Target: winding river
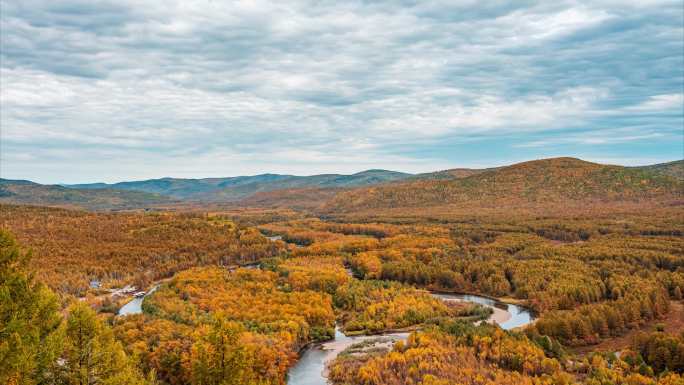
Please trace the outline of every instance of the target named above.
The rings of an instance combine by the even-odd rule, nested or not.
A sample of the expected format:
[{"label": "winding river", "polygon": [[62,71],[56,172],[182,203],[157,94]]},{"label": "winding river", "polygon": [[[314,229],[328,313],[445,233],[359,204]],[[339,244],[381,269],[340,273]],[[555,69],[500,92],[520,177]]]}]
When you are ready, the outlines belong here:
[{"label": "winding river", "polygon": [[[332,360],[340,353],[351,345],[367,340],[381,337],[393,341],[406,340],[410,333],[405,332],[371,335],[347,336],[336,327],[334,340],[313,344],[302,353],[299,360],[290,370],[288,374],[288,385],[325,385],[327,382],[325,370],[325,365]],[[506,303],[490,298],[469,294],[454,294],[432,293],[433,296],[444,301],[455,301],[476,303],[492,308],[494,312],[487,321],[491,323],[497,322],[501,328],[508,330],[529,325],[534,319],[533,314],[526,308],[513,304]],[[143,300],[159,287],[155,285],[142,297],[134,298],[119,310],[118,315],[122,316],[141,313]],[[247,268],[256,268],[258,265],[251,265]]]},{"label": "winding river", "polygon": [[[362,341],[379,337],[388,338],[395,341],[408,339],[409,333],[394,333],[366,336],[346,336],[336,327],[334,340],[312,345],[303,352],[298,362],[290,370],[288,376],[288,385],[325,385],[327,381],[325,373],[325,365],[332,360],[340,353],[349,346]],[[477,303],[491,308],[495,311],[486,322],[497,322],[501,328],[508,330],[524,326],[530,323],[534,318],[530,311],[520,306],[506,303],[493,299],[475,295],[465,294],[451,294],[433,293],[432,295],[445,301],[456,301]]]}]

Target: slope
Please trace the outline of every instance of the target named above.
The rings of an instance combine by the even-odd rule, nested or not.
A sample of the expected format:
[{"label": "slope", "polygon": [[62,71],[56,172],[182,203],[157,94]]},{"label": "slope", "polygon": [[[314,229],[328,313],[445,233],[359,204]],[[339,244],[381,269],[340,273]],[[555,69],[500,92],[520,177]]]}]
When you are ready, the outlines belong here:
[{"label": "slope", "polygon": [[680,160],[671,162],[645,166],[635,167],[633,168],[656,173],[654,174],[670,176],[676,178],[680,180],[684,180],[684,160]]},{"label": "slope", "polygon": [[570,202],[609,202],[655,200],[675,200],[681,198],[683,182],[672,177],[655,173],[649,169],[602,165],[573,158],[555,158],[526,162],[473,174],[467,177],[450,179],[424,179],[351,190],[338,194],[323,207],[327,211],[347,212],[356,210],[407,207],[428,207],[446,205],[497,206],[532,204],[537,205]]}]

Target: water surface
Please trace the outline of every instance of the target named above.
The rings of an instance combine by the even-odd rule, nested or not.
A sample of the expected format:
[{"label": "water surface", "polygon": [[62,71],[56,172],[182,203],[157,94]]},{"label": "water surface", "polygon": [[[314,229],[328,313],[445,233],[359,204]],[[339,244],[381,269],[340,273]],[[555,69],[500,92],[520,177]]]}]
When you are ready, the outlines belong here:
[{"label": "water surface", "polygon": [[476,303],[495,309],[500,309],[506,311],[510,317],[506,321],[499,324],[500,327],[505,330],[509,330],[527,325],[534,319],[533,314],[527,309],[521,306],[502,302],[495,299],[469,294],[451,294],[433,293],[432,295],[443,300],[453,300]]},{"label": "water surface", "polygon": [[143,297],[136,297],[134,298],[119,309],[118,316],[123,316],[133,314],[139,314],[143,312],[141,307],[143,302],[145,298],[151,294],[157,289],[158,285],[151,288]]},{"label": "water surface", "polygon": [[336,327],[334,340],[316,344],[305,350],[296,364],[290,370],[288,374],[288,385],[324,385],[327,381],[325,375],[325,365],[339,355],[343,350],[352,345],[366,340],[375,339],[379,337],[388,338],[394,341],[405,340],[409,337],[409,332],[375,335],[347,336]]}]

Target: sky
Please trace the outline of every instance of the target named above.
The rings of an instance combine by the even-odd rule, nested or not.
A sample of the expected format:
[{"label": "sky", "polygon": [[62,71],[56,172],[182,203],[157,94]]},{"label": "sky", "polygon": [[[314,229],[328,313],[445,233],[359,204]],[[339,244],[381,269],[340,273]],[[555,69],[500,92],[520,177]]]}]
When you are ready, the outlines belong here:
[{"label": "sky", "polygon": [[49,0],[0,0],[0,177],[50,183],[114,182],[171,176],[192,178],[280,173],[307,175],[322,173],[351,173],[373,168],[420,172],[459,167],[485,167],[558,156],[571,156],[601,163],[639,165],[684,159],[684,4],[682,0],[530,1],[281,1],[157,0],[143,1]]}]

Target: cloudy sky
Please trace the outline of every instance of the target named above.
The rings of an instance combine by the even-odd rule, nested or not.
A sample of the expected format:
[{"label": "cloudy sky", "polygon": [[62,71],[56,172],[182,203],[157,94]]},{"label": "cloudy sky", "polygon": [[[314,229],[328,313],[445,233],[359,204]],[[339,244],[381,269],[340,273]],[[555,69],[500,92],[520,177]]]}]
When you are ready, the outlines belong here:
[{"label": "cloudy sky", "polygon": [[669,1],[427,1],[190,1],[1,0],[1,150],[0,175],[5,178],[29,179],[44,183],[114,181],[170,176],[191,177],[247,175],[267,172],[309,174],[382,168],[413,172],[459,167],[491,166],[544,157],[571,156],[607,163],[634,165],[682,159],[684,148],[684,19],[683,0]]}]

